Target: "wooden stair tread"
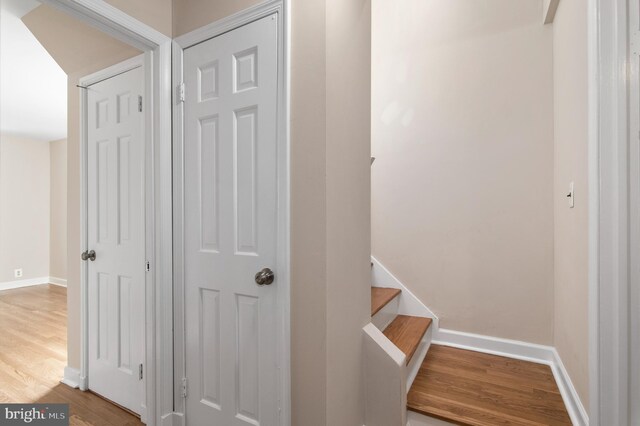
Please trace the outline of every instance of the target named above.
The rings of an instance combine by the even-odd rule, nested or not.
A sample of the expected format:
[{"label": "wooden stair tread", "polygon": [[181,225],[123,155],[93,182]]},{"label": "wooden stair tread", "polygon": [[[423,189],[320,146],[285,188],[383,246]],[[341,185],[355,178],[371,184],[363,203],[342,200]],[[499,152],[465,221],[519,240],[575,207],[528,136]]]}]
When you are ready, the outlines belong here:
[{"label": "wooden stair tread", "polygon": [[530,362],[432,344],[407,396],[407,406],[409,410],[456,424],[473,426],[514,425],[571,425],[571,421],[552,373],[550,367]]},{"label": "wooden stair tread", "polygon": [[432,319],[428,318],[402,315],[398,315],[390,325],[383,331],[384,335],[402,351],[407,357],[406,364],[409,364],[424,335],[432,323]]},{"label": "wooden stair tread", "polygon": [[401,290],[393,288],[371,287],[371,316],[373,316],[378,312],[392,300],[398,295],[400,294]]}]

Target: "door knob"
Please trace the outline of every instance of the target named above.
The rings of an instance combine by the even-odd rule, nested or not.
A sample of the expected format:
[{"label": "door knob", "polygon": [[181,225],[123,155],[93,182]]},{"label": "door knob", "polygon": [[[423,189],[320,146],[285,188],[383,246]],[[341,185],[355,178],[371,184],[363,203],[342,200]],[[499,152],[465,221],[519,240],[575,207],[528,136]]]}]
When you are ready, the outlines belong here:
[{"label": "door knob", "polygon": [[262,286],[263,285],[269,285],[273,283],[274,279],[274,274],[272,270],[268,268],[264,268],[255,275],[255,281],[258,285]]},{"label": "door knob", "polygon": [[85,261],[88,260],[95,261],[96,257],[96,254],[94,250],[90,250],[92,251],[84,251],[81,255],[81,259]]}]

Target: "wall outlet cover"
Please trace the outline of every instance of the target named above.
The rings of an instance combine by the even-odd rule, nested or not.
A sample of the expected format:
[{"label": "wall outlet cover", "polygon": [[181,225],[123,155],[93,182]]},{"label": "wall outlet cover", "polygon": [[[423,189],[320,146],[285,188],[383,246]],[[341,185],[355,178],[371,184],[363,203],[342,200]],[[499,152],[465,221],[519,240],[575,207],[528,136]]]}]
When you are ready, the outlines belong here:
[{"label": "wall outlet cover", "polygon": [[15,269],[14,272],[14,277],[17,278],[21,278],[23,275],[23,270],[21,269]]}]

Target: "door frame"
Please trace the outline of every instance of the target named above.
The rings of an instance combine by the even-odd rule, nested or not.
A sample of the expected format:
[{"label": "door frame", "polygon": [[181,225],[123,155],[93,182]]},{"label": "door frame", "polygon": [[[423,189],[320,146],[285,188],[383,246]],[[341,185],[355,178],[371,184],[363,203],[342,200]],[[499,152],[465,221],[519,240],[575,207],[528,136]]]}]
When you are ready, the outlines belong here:
[{"label": "door frame", "polygon": [[279,16],[278,29],[277,149],[278,213],[277,271],[279,276],[278,297],[278,308],[282,322],[279,327],[278,357],[280,364],[280,376],[279,397],[281,413],[280,426],[287,426],[291,424],[290,300],[290,94],[290,33],[289,0],[269,0],[173,39],[173,54],[174,116],[173,127],[174,149],[173,153],[174,187],[174,276],[175,362],[175,409],[186,416],[182,378],[186,377],[184,305],[184,186],[184,104],[181,100],[183,77],[183,58],[185,49],[275,13]]},{"label": "door frame", "polygon": [[[173,303],[172,260],[172,194],[171,67],[171,38],[152,28],[102,0],[40,0],[115,38],[144,52],[145,105],[149,106],[144,114],[146,174],[145,195],[147,208],[146,237],[147,258],[152,266],[146,277],[145,302],[145,408],[141,417],[149,426],[178,424],[180,415],[174,412],[173,397],[173,322],[172,307]],[[84,371],[78,373],[77,382],[81,389],[87,389],[86,370],[86,322],[81,330],[82,366]],[[86,283],[83,270],[81,287],[82,315],[86,318]],[[86,175],[83,170],[81,217],[86,214]],[[86,249],[86,216],[82,224],[81,247]],[[84,129],[81,129],[81,146],[86,143]]]},{"label": "door frame", "polygon": [[629,102],[637,96],[633,91],[638,89],[638,66],[630,59],[630,34],[636,37],[638,33],[630,27],[637,19],[630,23],[629,0],[588,0],[589,106],[589,391],[590,425],[631,424],[640,414],[632,401],[638,397],[639,368],[631,366],[630,360],[637,356],[640,350],[637,336],[630,338],[632,327],[639,328],[638,317],[634,310],[639,308],[640,274],[640,217],[637,213],[640,197],[638,181],[640,166],[637,131],[639,126],[636,106]]}]

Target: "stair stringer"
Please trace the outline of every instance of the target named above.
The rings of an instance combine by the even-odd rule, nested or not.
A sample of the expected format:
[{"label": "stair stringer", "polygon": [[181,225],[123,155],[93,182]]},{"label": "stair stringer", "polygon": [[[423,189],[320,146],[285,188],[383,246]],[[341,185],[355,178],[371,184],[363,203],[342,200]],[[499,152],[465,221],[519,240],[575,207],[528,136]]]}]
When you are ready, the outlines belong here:
[{"label": "stair stringer", "polygon": [[363,329],[364,339],[364,365],[363,369],[365,390],[365,425],[370,426],[399,426],[406,425],[407,419],[407,413],[406,406],[407,402],[406,375],[406,355],[401,351],[372,323],[368,323]]},{"label": "stair stringer", "polygon": [[372,256],[371,260],[373,264],[372,269],[372,287],[383,287],[396,288],[401,290],[399,297],[398,313],[396,314],[431,318],[433,322],[431,326],[434,336],[439,328],[439,321],[437,316],[419,299],[381,264],[376,258]]}]

